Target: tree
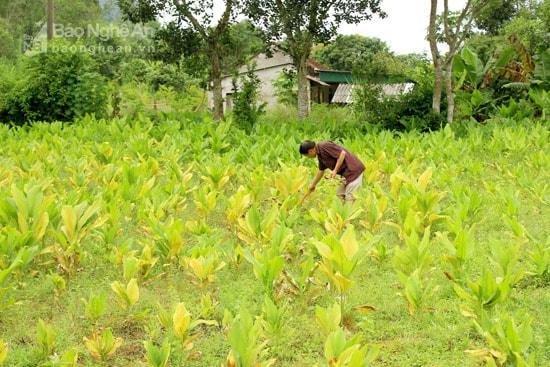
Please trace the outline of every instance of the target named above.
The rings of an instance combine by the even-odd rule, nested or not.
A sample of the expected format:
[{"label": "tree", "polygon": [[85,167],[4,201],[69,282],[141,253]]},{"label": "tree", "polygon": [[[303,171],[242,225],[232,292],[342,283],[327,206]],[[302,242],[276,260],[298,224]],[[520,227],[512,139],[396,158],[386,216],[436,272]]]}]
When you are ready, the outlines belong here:
[{"label": "tree", "polygon": [[16,56],[15,50],[15,46],[14,48],[15,43],[12,35],[7,28],[7,23],[4,19],[0,18],[0,57],[5,57],[10,58]]},{"label": "tree", "polygon": [[261,31],[253,26],[248,19],[246,19],[231,25],[229,31],[229,37],[224,40],[223,48],[222,71],[226,74],[231,74],[248,62],[251,57],[266,49],[266,45],[263,41],[261,35]]},{"label": "tree", "polygon": [[381,52],[390,53],[389,48],[386,43],[377,38],[369,38],[357,34],[353,35],[338,35],[334,41],[320,47],[315,47],[312,53],[312,57],[317,61],[333,70],[347,71],[351,71],[355,69],[364,69],[368,64],[372,63],[375,54]]},{"label": "tree", "polygon": [[235,123],[249,133],[251,132],[254,125],[257,121],[260,115],[264,113],[267,102],[264,102],[258,105],[259,99],[259,95],[258,91],[261,81],[255,72],[256,64],[254,63],[246,65],[248,69],[246,75],[240,77],[235,73],[232,79],[233,93],[233,115]]},{"label": "tree", "polygon": [[523,6],[518,12],[515,18],[505,25],[501,31],[502,34],[507,37],[513,34],[526,46],[530,53],[537,54],[550,47],[550,39],[548,36],[548,29],[550,29],[550,1],[541,1],[535,3],[531,6]]},{"label": "tree", "polygon": [[[432,107],[435,113],[439,114],[441,105],[441,97],[443,89],[443,78],[445,78],[445,85],[447,100],[447,122],[451,123],[453,120],[454,102],[452,80],[452,66],[455,55],[463,44],[466,38],[470,36],[473,23],[476,18],[482,9],[493,1],[501,1],[499,0],[468,0],[463,9],[457,13],[451,13],[448,4],[448,0],[443,0],[444,7],[442,16],[440,19],[442,29],[438,28],[438,23],[437,10],[438,0],[431,0],[430,17],[428,31],[428,39],[434,67],[434,86]],[[438,42],[444,42],[448,47],[447,53],[443,56],[438,47]]]},{"label": "tree", "polygon": [[500,0],[492,3],[485,7],[480,13],[478,18],[475,22],[477,28],[483,31],[490,36],[495,36],[499,34],[499,30],[517,14],[517,0]]},{"label": "tree", "polygon": [[28,42],[31,38],[40,28],[40,21],[44,22],[45,18],[45,3],[28,0],[23,0],[19,1],[5,1],[0,3],[0,27],[2,27],[0,38],[3,38],[2,46],[0,49],[0,56],[10,57],[14,57],[19,54],[24,47],[21,47],[23,41]]},{"label": "tree", "polygon": [[253,23],[263,29],[267,40],[274,41],[284,41],[280,47],[291,57],[296,68],[298,77],[298,118],[302,119],[308,116],[309,110],[309,104],[307,70],[307,62],[314,44],[328,41],[336,35],[338,27],[341,23],[356,24],[362,21],[371,19],[374,13],[385,18],[385,14],[380,7],[381,0],[316,0],[312,1],[300,0],[244,0],[246,14]]},{"label": "tree", "polygon": [[[48,52],[43,52],[31,57],[22,57],[20,65],[7,75],[7,82],[0,86],[0,96],[4,101],[0,105],[0,120],[4,122],[12,122],[21,125],[29,121],[71,121],[86,114],[94,114],[98,119],[106,116],[108,97],[108,88],[106,79],[99,74],[96,62],[92,56],[87,53],[78,51],[78,47],[73,50],[66,39],[56,38],[48,46]],[[54,49],[66,49],[66,52],[58,52]]]},{"label": "tree", "polygon": [[183,0],[179,1],[165,0],[118,0],[122,11],[130,21],[137,22],[150,21],[163,14],[169,14],[175,18],[174,23],[181,27],[190,26],[196,31],[204,42],[204,46],[201,50],[208,58],[210,65],[210,78],[212,85],[214,108],[214,119],[219,120],[224,117],[221,79],[223,54],[222,47],[223,39],[227,38],[229,27],[235,20],[238,4],[236,0],[224,0],[225,5],[221,14],[214,26],[212,26],[214,18],[214,0]]},{"label": "tree", "polygon": [[[2,38],[2,33],[7,32],[10,36],[12,40],[11,49],[0,48],[0,55],[15,56],[31,47],[32,41],[38,34],[42,27],[46,25],[46,1],[28,0],[13,0],[0,2],[0,27],[5,29],[5,31],[0,30],[0,38]],[[55,22],[58,29],[54,29],[54,36],[60,36],[65,37],[78,27],[86,31],[88,26],[101,21],[102,14],[102,10],[97,1],[73,0],[55,0]]]}]

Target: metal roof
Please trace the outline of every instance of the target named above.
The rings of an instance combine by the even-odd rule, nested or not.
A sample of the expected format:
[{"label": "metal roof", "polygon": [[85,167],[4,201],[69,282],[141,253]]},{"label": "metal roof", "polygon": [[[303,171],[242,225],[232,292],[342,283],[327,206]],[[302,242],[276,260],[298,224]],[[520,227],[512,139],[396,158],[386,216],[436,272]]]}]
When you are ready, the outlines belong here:
[{"label": "metal roof", "polygon": [[331,102],[334,103],[343,103],[347,104],[352,102],[353,94],[353,90],[355,86],[356,85],[350,84],[345,84],[341,83],[343,84],[339,84],[334,94]]},{"label": "metal roof", "polygon": [[[352,84],[348,84],[340,83],[337,88],[331,102],[334,103],[347,104],[353,102],[353,91],[356,85]],[[382,84],[382,92],[387,96],[395,96],[404,94],[410,92],[414,87],[414,83],[396,83],[392,84]]]}]

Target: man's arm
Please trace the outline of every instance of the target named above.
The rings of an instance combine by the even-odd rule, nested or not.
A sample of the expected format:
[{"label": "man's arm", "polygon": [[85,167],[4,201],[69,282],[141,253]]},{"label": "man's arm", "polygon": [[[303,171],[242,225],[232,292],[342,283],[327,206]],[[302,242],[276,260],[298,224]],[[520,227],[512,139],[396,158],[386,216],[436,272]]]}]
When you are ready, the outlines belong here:
[{"label": "man's arm", "polygon": [[342,150],[338,158],[334,168],[331,172],[329,178],[333,179],[340,170],[343,164],[346,154],[347,153],[343,150]]},{"label": "man's arm", "polygon": [[323,170],[318,170],[318,171],[314,179],[309,188],[309,192],[314,191],[316,186],[323,176],[324,172]]}]

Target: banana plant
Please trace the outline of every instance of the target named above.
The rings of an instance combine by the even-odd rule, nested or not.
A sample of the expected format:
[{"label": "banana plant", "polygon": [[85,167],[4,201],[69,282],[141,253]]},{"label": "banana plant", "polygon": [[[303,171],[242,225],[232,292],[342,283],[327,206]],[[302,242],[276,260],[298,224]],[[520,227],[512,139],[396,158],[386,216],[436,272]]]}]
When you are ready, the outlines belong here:
[{"label": "banana plant", "polygon": [[[132,165],[127,162],[122,162],[122,170],[120,176],[120,182],[117,187],[117,194],[126,202],[135,202],[145,196],[148,192],[156,183],[156,175],[151,176],[147,175],[146,164]],[[147,181],[146,177],[150,177]]]},{"label": "banana plant", "polygon": [[468,303],[460,308],[463,315],[479,320],[479,324],[485,329],[489,329],[489,320],[487,311],[492,309],[498,304],[504,301],[508,296],[512,290],[509,278],[498,278],[490,271],[484,267],[480,276],[476,282],[467,277],[465,285],[461,285],[455,282],[454,287],[455,292],[459,297]]},{"label": "banana plant", "polygon": [[41,354],[44,359],[53,354],[55,350],[55,340],[56,334],[54,329],[52,325],[45,322],[41,319],[39,319],[38,326],[37,338],[38,344],[40,348]]},{"label": "banana plant", "polygon": [[[20,239],[17,242],[21,247],[32,246],[42,240],[47,230],[50,223],[50,217],[55,211],[54,195],[45,195],[47,183],[37,184],[32,178],[21,191],[14,183],[10,189],[11,196],[0,201],[0,223],[7,228],[14,228],[19,234]],[[18,251],[19,247],[13,250]]]},{"label": "banana plant", "polygon": [[0,364],[1,366],[6,359],[9,351],[9,345],[2,340],[4,339],[0,339]]},{"label": "banana plant", "polygon": [[74,206],[68,205],[64,205],[61,210],[61,219],[59,228],[55,229],[54,233],[57,239],[57,243],[43,250],[42,254],[52,253],[55,262],[60,272],[70,276],[75,274],[77,270],[82,252],[82,248],[81,243],[85,236],[93,230],[101,226],[107,219],[100,215],[101,201],[96,201],[91,204],[83,202]]},{"label": "banana plant", "polygon": [[226,200],[227,204],[227,208],[225,212],[227,221],[230,226],[235,230],[238,224],[238,219],[245,215],[247,209],[251,201],[251,195],[243,186],[239,186],[236,192]]},{"label": "banana plant", "polygon": [[510,47],[501,50],[497,58],[491,58],[485,63],[480,59],[478,55],[466,46],[454,59],[452,67],[453,74],[459,75],[459,79],[455,83],[454,90],[457,97],[457,106],[459,111],[467,116],[474,116],[479,115],[478,118],[482,118],[488,115],[494,106],[494,100],[488,91],[487,87],[493,79],[500,77],[505,77],[512,72],[508,67],[509,62],[513,57],[515,53],[514,48]]},{"label": "banana plant", "polygon": [[215,273],[217,272],[226,266],[225,262],[220,260],[218,252],[212,248],[207,248],[204,254],[198,253],[189,257],[185,257],[180,260],[180,264],[185,268],[188,269],[187,274],[195,280],[192,283],[202,288],[209,283],[213,283],[215,280]]},{"label": "banana plant", "polygon": [[541,277],[545,275],[550,274],[550,235],[547,239],[546,246],[541,243],[537,243],[537,251],[530,251],[530,273],[535,275]]},{"label": "banana plant", "polygon": [[216,326],[219,324],[214,320],[192,319],[191,315],[186,308],[184,303],[178,303],[172,317],[172,329],[176,338],[180,343],[184,351],[190,351],[194,346],[193,341],[197,339],[200,335],[198,332],[193,334],[192,333],[195,328],[200,325],[207,325]]},{"label": "banana plant", "polygon": [[359,264],[365,259],[365,255],[372,245],[378,241],[380,237],[374,237],[366,244],[359,243],[356,236],[354,226],[350,224],[343,234],[337,239],[332,233],[326,236],[321,240],[311,239],[321,258],[319,265],[319,269],[326,277],[331,286],[331,289],[335,289],[340,297],[341,313],[345,314],[345,300],[347,291],[355,284],[352,278]]},{"label": "banana plant", "polygon": [[243,250],[243,254],[245,258],[253,267],[255,276],[259,279],[264,287],[266,295],[273,297],[275,284],[281,273],[284,267],[284,258],[278,251],[276,248],[268,248],[263,250],[255,250],[253,253],[248,249]]},{"label": "banana plant", "polygon": [[78,360],[78,353],[76,349],[70,349],[60,356],[56,354],[49,356],[49,361],[39,365],[46,367],[76,367]]},{"label": "banana plant", "polygon": [[[321,281],[315,277],[315,272],[319,265],[313,254],[310,254],[306,260],[299,265],[300,272],[297,275],[288,269],[283,269],[281,273],[286,283],[287,287],[281,287],[281,292],[286,292],[295,298],[301,299],[308,305],[314,301],[325,288],[322,286]],[[275,299],[280,299],[283,294],[277,294]]]},{"label": "banana plant", "polygon": [[358,334],[348,339],[346,338],[346,334],[343,329],[339,327],[337,330],[329,334],[326,340],[324,353],[329,367],[367,367],[377,358],[381,346],[376,346],[372,347],[368,345],[361,346],[361,336]]},{"label": "banana plant", "polygon": [[193,192],[193,195],[195,207],[201,219],[207,219],[211,214],[216,207],[217,206],[219,193],[216,189],[212,189],[207,187],[202,187],[197,190]]},{"label": "banana plant", "polygon": [[[14,297],[9,297],[8,294],[14,288],[10,286],[4,286],[7,282],[11,274],[25,264],[33,259],[38,250],[38,245],[31,248],[20,248],[14,259],[6,263],[0,263],[0,312],[11,306],[16,305],[17,303]],[[7,242],[10,238],[8,235]],[[0,245],[3,245],[1,241]]]},{"label": "banana plant", "polygon": [[335,302],[331,307],[323,307],[316,304],[315,313],[315,318],[318,325],[321,326],[323,336],[326,337],[332,333],[338,330],[342,321],[343,313],[342,315],[340,304]]},{"label": "banana plant", "polygon": [[436,235],[439,243],[441,243],[448,251],[443,257],[446,262],[451,265],[451,271],[445,274],[450,280],[462,282],[465,281],[468,271],[468,263],[475,251],[475,245],[474,228],[463,227],[465,228],[460,229],[453,240],[449,239],[446,233],[437,232]]},{"label": "banana plant", "polygon": [[393,262],[399,279],[405,290],[405,296],[408,302],[408,309],[410,314],[413,315],[419,310],[423,310],[426,303],[433,295],[438,287],[432,287],[429,277],[431,270],[430,266],[433,262],[433,257],[430,251],[430,227],[427,227],[421,240],[416,231],[412,231],[410,235],[404,235],[405,249],[395,248]]},{"label": "banana plant", "polygon": [[352,206],[342,202],[342,201],[337,198],[333,198],[333,200],[330,206],[327,210],[327,217],[324,223],[324,228],[330,233],[337,235],[343,231],[345,226],[350,224],[352,220],[358,217],[362,214],[363,210],[358,206]]},{"label": "banana plant", "polygon": [[109,360],[113,357],[117,350],[123,342],[123,338],[117,338],[113,337],[112,330],[109,326],[107,328],[97,331],[99,332],[92,332],[91,338],[83,337],[83,340],[92,360],[96,362],[105,362]]},{"label": "banana plant", "polygon": [[83,298],[82,301],[85,307],[85,316],[89,318],[92,322],[97,323],[98,319],[104,314],[106,303],[105,293],[106,292],[102,291],[97,294],[90,293],[90,294],[87,300]]},{"label": "banana plant", "polygon": [[158,261],[160,257],[153,257],[153,251],[149,245],[144,245],[141,251],[139,258],[131,254],[123,258],[123,275],[125,279],[129,281],[131,278],[138,277],[144,280],[149,279],[151,275],[151,271]]},{"label": "banana plant", "polygon": [[270,239],[277,224],[278,208],[274,206],[262,217],[262,214],[256,204],[252,204],[244,217],[238,218],[238,232],[237,234],[240,239],[250,246],[261,247]]},{"label": "banana plant", "polygon": [[178,192],[170,192],[164,187],[159,187],[157,186],[152,188],[148,194],[141,201],[142,208],[140,214],[148,217],[155,218],[159,220],[164,218],[168,215],[173,213],[177,210],[184,210],[186,206],[185,204],[186,198],[181,196]]},{"label": "banana plant", "polygon": [[275,359],[266,359],[269,350],[267,347],[267,341],[262,341],[262,322],[260,317],[254,321],[251,315],[245,308],[241,308],[240,312],[235,317],[231,323],[227,336],[228,341],[231,347],[230,351],[227,358],[227,367],[268,367],[274,365],[276,361]]},{"label": "banana plant", "polygon": [[171,215],[163,222],[150,217],[146,219],[150,229],[152,230],[155,240],[155,252],[160,254],[164,260],[169,263],[178,262],[184,243],[183,235],[184,223],[181,219],[176,219]]},{"label": "banana plant", "polygon": [[431,232],[430,227],[427,227],[421,239],[418,234],[418,230],[412,231],[410,235],[404,235],[404,249],[397,247],[394,251],[393,263],[402,283],[406,283],[406,278],[416,270],[426,273],[430,270],[430,267],[433,262],[433,256],[430,250],[430,238]]},{"label": "banana plant", "polygon": [[115,299],[117,303],[123,310],[128,311],[139,301],[140,294],[139,291],[139,287],[135,278],[132,278],[124,288],[118,281],[111,283],[111,288],[119,298]]},{"label": "banana plant", "polygon": [[501,243],[493,241],[490,244],[491,255],[489,259],[494,264],[495,274],[498,278],[507,278],[511,288],[518,283],[524,276],[524,272],[523,267],[519,265],[521,256],[521,243],[516,243],[512,245],[504,245]]},{"label": "banana plant", "polygon": [[167,367],[169,360],[171,347],[169,342],[165,341],[161,346],[157,346],[150,341],[144,341],[144,345],[146,352],[145,358],[146,358],[149,367]]},{"label": "banana plant", "polygon": [[474,324],[476,329],[485,339],[490,349],[468,351],[471,353],[482,356],[487,365],[501,366],[508,365],[512,366],[533,367],[538,366],[535,359],[535,354],[529,354],[529,349],[533,340],[533,331],[530,317],[525,314],[520,324],[511,316],[507,314],[502,314],[488,330],[474,320]]},{"label": "banana plant", "polygon": [[271,189],[273,197],[281,197],[285,198],[292,197],[296,197],[299,192],[307,185],[307,168],[303,166],[291,167],[287,165],[279,158],[278,162],[280,169],[276,171],[273,180],[274,187]]},{"label": "banana plant", "polygon": [[444,193],[438,192],[434,189],[426,190],[433,172],[433,168],[429,167],[415,180],[402,171],[401,166],[399,166],[396,171],[390,176],[391,186],[391,196],[398,204],[398,212],[401,223],[404,223],[412,211],[420,220],[424,227],[430,226],[434,223],[445,219],[444,215],[439,213],[438,204],[445,195]]},{"label": "banana plant", "polygon": [[416,314],[417,312],[426,309],[426,303],[432,298],[439,287],[433,285],[428,277],[421,274],[419,269],[415,269],[406,279],[402,279],[404,287],[405,296],[408,302],[408,309],[411,316]]},{"label": "banana plant", "polygon": [[218,191],[222,189],[230,180],[235,170],[234,166],[232,162],[225,158],[219,158],[211,162],[202,162],[204,163],[197,166],[202,174],[199,178],[207,184],[206,189],[214,191]]},{"label": "banana plant", "polygon": [[388,209],[388,204],[389,200],[385,195],[380,193],[379,196],[376,192],[371,192],[362,202],[367,209],[366,209],[364,217],[367,218],[364,220],[362,219],[358,222],[369,231],[375,233],[381,229],[383,225],[390,222],[383,219],[387,213]]},{"label": "banana plant", "polygon": [[270,345],[276,350],[280,350],[282,341],[291,337],[295,333],[295,329],[289,327],[288,310],[286,303],[278,306],[275,303],[270,297],[266,296],[264,299],[264,304],[262,305],[263,317],[261,318],[264,331],[270,341]]}]

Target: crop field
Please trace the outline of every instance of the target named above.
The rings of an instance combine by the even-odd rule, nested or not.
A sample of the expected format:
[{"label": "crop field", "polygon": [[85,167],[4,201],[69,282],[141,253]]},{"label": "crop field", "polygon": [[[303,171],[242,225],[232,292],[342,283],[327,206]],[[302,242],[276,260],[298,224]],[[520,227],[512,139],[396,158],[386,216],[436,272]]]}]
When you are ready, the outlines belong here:
[{"label": "crop field", "polygon": [[[305,122],[263,119],[248,135],[227,121],[217,123],[204,116],[190,115],[153,122],[146,118],[103,120],[86,117],[72,124],[42,123],[20,128],[0,127],[0,364],[7,366],[228,366],[331,367],[386,366],[397,367],[550,366],[550,131],[547,123],[490,121],[485,124],[453,126],[432,133],[367,131],[352,127],[341,129],[337,120],[328,118]],[[298,145],[303,139],[332,140],[352,150],[365,164],[364,182],[354,206],[342,205],[335,195],[337,180],[323,180],[309,197],[301,201],[317,169],[316,161],[299,156]]]}]

